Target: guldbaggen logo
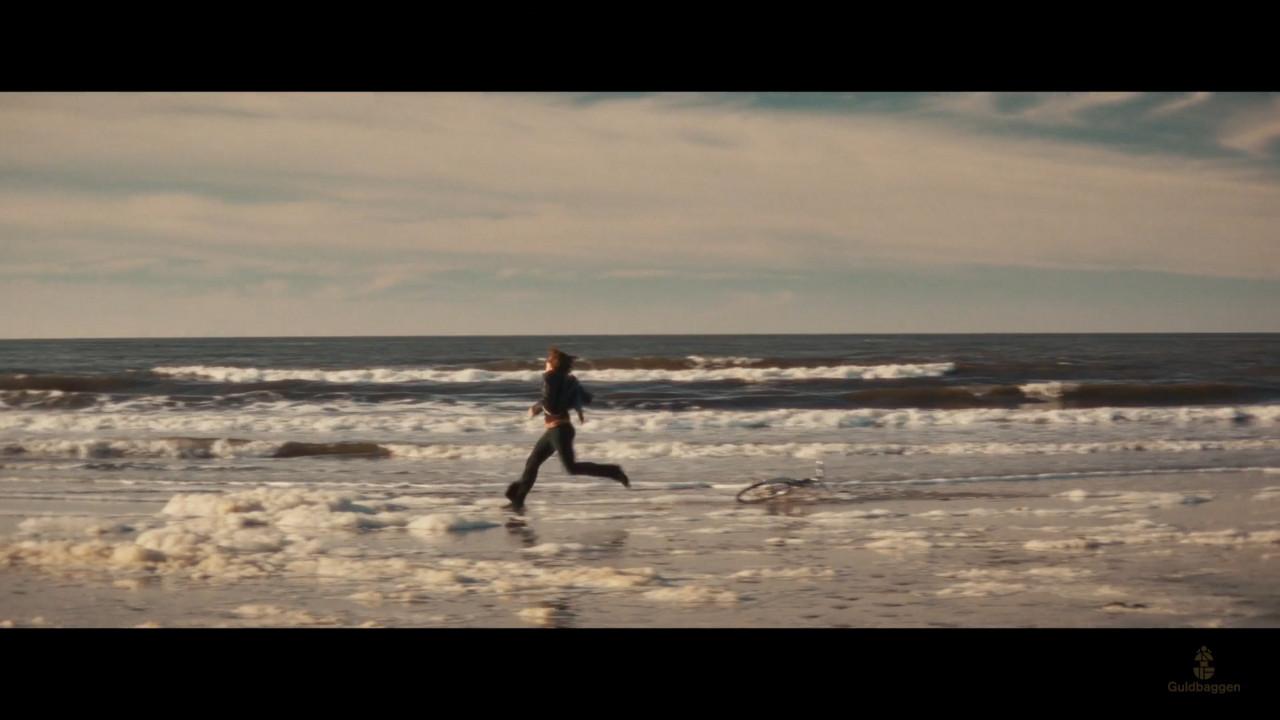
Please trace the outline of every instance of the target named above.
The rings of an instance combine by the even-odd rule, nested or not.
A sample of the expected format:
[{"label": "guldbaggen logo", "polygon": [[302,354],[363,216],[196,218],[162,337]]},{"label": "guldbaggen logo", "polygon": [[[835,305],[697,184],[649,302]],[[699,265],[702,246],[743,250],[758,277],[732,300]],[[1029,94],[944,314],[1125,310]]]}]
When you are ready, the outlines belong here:
[{"label": "guldbaggen logo", "polygon": [[[1217,671],[1213,665],[1215,659],[1213,654],[1207,646],[1202,645],[1193,655],[1194,663],[1191,668],[1192,674],[1197,680],[1181,681],[1168,681],[1167,688],[1170,693],[1216,694],[1236,694],[1242,692],[1242,685],[1237,682],[1203,682],[1215,677]],[[1231,676],[1235,674],[1229,667],[1226,675]]]},{"label": "guldbaggen logo", "polygon": [[1206,647],[1202,646],[1196,653],[1194,658],[1197,664],[1193,669],[1194,676],[1201,680],[1208,680],[1214,676],[1214,669],[1211,664],[1213,660],[1212,652]]}]

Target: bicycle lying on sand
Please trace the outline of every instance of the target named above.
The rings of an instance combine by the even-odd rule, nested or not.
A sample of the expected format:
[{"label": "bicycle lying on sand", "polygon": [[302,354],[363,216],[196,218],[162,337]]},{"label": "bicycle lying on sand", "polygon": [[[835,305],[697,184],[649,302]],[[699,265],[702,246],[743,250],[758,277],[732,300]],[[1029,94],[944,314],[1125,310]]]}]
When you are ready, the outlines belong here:
[{"label": "bicycle lying on sand", "polygon": [[813,477],[797,479],[783,477],[773,478],[755,483],[740,491],[736,496],[738,502],[750,504],[763,503],[791,496],[795,494],[817,490],[825,491],[830,490],[824,481],[824,463],[820,460],[815,462],[815,473]]}]

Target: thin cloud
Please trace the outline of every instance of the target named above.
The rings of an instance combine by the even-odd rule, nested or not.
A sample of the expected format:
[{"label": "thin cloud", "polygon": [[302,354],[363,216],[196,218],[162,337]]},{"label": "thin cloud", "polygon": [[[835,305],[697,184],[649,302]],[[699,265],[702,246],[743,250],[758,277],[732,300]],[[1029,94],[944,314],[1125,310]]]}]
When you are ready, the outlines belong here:
[{"label": "thin cloud", "polygon": [[997,95],[990,92],[974,92],[972,93],[945,93],[928,96],[921,102],[923,107],[930,109],[960,114],[983,115],[994,115],[998,113],[996,101]]},{"label": "thin cloud", "polygon": [[1098,109],[1120,105],[1139,99],[1144,94],[1133,92],[1051,93],[1009,95],[1007,99],[1019,101],[1012,107],[1001,101],[1004,96],[994,93],[949,93],[932,96],[923,105],[932,111],[989,120],[1016,121],[1048,126],[1056,125],[1071,126],[1086,123],[1090,112]]},{"label": "thin cloud", "polygon": [[1219,142],[1224,146],[1255,156],[1267,156],[1272,151],[1272,147],[1280,138],[1280,98],[1276,98],[1266,107],[1249,113],[1225,124],[1219,137]]},{"label": "thin cloud", "polygon": [[1031,121],[1061,124],[1077,124],[1083,122],[1088,112],[1101,108],[1123,104],[1142,97],[1142,93],[1130,92],[1094,92],[1090,93],[1055,94],[1048,95],[1040,102],[1018,113],[1021,118]]},{"label": "thin cloud", "polygon": [[497,270],[494,274],[498,279],[507,280],[523,277],[541,278],[550,277],[551,273],[545,269],[533,267],[526,267],[522,268],[512,267],[505,267]]},{"label": "thin cloud", "polygon": [[1179,98],[1154,108],[1149,113],[1153,115],[1171,115],[1176,114],[1196,106],[1202,105],[1210,100],[1214,97],[1214,93],[1210,92],[1194,92],[1183,98]]},{"label": "thin cloud", "polygon": [[698,280],[717,280],[738,279],[748,276],[744,273],[720,272],[700,272],[684,270],[662,269],[650,269],[639,268],[635,269],[609,270],[602,273],[602,277],[622,279],[675,279]]}]

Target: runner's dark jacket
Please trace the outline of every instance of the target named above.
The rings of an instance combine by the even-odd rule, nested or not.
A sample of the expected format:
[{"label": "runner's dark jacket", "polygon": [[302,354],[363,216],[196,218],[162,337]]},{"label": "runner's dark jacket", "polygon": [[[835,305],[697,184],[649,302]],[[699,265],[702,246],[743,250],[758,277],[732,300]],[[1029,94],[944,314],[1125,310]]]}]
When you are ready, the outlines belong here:
[{"label": "runner's dark jacket", "polygon": [[545,415],[545,420],[549,423],[555,421],[569,421],[569,413],[571,409],[581,410],[584,405],[589,405],[594,397],[584,389],[573,374],[550,371],[543,374],[540,402],[533,406],[534,412],[541,410]]}]

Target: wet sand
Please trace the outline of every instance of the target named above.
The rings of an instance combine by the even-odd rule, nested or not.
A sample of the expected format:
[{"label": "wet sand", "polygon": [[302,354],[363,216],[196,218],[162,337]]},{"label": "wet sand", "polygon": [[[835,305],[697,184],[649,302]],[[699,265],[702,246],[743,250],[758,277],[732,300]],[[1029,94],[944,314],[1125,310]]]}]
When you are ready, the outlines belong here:
[{"label": "wet sand", "polygon": [[244,626],[545,627],[1277,627],[1280,615],[1280,473],[1258,470],[1228,473],[1179,473],[962,484],[953,486],[833,484],[828,490],[762,506],[735,503],[737,483],[637,484],[633,491],[568,478],[540,484],[523,516],[512,516],[489,494],[441,493],[406,495],[393,488],[355,492],[281,487],[236,488],[231,492],[157,495],[153,500],[66,496],[9,497],[0,513],[0,624],[9,627],[239,627]]}]

